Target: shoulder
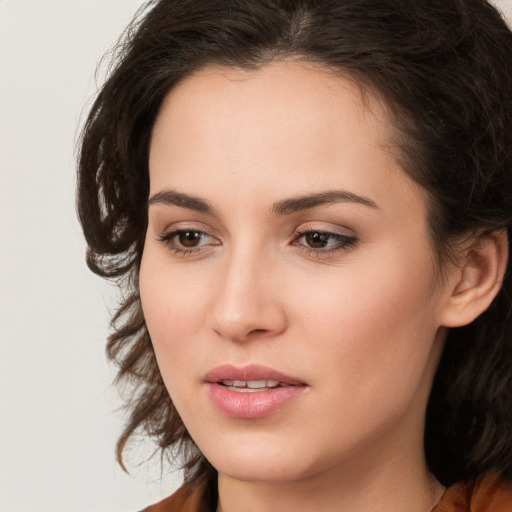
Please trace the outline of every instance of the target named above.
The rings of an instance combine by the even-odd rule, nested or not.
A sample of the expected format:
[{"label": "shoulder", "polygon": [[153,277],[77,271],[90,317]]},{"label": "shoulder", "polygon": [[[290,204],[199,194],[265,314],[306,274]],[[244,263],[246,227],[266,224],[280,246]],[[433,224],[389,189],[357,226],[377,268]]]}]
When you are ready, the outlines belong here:
[{"label": "shoulder", "polygon": [[142,512],[210,512],[206,506],[203,499],[204,491],[203,485],[195,487],[185,484],[173,494],[167,498],[157,503],[146,508]]},{"label": "shoulder", "polygon": [[508,482],[501,479],[494,475],[490,474],[469,482],[458,483],[448,488],[442,497],[439,503],[433,512],[512,512],[512,482]]}]

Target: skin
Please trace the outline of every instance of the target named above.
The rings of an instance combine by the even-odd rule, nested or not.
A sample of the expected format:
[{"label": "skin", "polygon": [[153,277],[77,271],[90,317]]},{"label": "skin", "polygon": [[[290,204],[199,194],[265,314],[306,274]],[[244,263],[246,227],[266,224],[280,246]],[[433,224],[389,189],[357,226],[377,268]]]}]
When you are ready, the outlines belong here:
[{"label": "skin", "polygon": [[[175,406],[196,443],[219,473],[219,511],[425,511],[432,509],[443,489],[428,473],[423,452],[423,425],[427,400],[446,334],[445,322],[455,283],[460,280],[461,268],[449,267],[444,280],[438,279],[426,221],[426,194],[398,166],[390,146],[393,133],[385,107],[374,95],[364,99],[353,82],[310,64],[289,61],[271,63],[255,71],[208,67],[183,81],[167,96],[155,125],[150,150],[150,192],[149,221],[140,274],[140,290],[144,313],[162,375]],[[224,362],[239,366],[256,363],[274,368],[308,384],[301,396],[266,418],[251,420],[227,417],[214,407],[205,388],[204,374]],[[275,212],[275,204],[291,198],[334,190],[349,192],[352,198],[290,212]],[[204,200],[213,211],[201,211],[196,203],[162,199],[169,190]],[[311,233],[330,232],[324,248],[311,247]],[[196,233],[191,245],[176,229]]]}]

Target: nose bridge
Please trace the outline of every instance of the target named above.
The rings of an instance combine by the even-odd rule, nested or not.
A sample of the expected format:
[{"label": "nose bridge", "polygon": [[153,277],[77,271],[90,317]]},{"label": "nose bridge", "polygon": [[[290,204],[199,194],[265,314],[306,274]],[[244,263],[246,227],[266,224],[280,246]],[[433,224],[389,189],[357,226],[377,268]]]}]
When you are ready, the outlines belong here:
[{"label": "nose bridge", "polygon": [[286,324],[284,313],[278,302],[272,280],[272,258],[266,249],[248,241],[235,245],[228,251],[224,258],[222,271],[219,276],[216,292],[213,300],[213,328],[219,335],[232,340],[239,341],[253,337],[257,334],[269,336],[282,332]]}]

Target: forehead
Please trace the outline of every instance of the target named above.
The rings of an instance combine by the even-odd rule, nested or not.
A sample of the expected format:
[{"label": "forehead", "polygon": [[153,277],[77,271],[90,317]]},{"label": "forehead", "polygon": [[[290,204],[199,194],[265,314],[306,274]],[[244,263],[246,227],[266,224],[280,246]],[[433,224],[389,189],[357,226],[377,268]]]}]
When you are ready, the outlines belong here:
[{"label": "forehead", "polygon": [[312,63],[284,61],[268,64],[256,70],[219,67],[207,67],[179,83],[165,98],[154,128],[150,153],[150,177],[151,195],[163,188],[175,188],[194,195],[203,195],[210,191],[220,200],[224,191],[231,192],[230,205],[235,198],[251,199],[255,194],[277,202],[283,195],[290,196],[334,188],[342,188],[363,196],[380,198],[385,204],[394,202],[400,189],[412,187],[412,183],[396,162],[392,143],[393,129],[385,104],[375,95],[367,91],[363,94],[361,87],[351,79]]},{"label": "forehead", "polygon": [[[275,114],[286,113],[288,117],[292,111],[295,117],[320,117],[340,106],[344,109],[350,109],[354,115],[365,118],[362,122],[376,121],[379,129],[393,130],[385,103],[367,88],[347,75],[321,65],[309,62],[284,60],[271,62],[256,69],[248,69],[220,66],[208,66],[183,79],[173,88],[164,100],[157,123],[162,116],[177,116],[183,113],[205,113],[200,122],[205,126],[208,121],[215,123],[216,118],[227,115],[235,115],[238,121],[248,120],[253,124],[260,120],[265,120],[265,114],[271,112]],[[392,134],[382,132],[385,138]],[[261,111],[262,102],[267,108]]]},{"label": "forehead", "polygon": [[249,146],[264,148],[289,147],[295,143],[300,148],[305,149],[301,141],[308,140],[310,150],[332,142],[340,146],[350,133],[362,135],[366,142],[389,152],[393,130],[385,104],[372,93],[363,93],[358,83],[331,70],[312,63],[291,61],[281,61],[271,63],[254,70],[213,66],[200,70],[177,84],[165,98],[154,126],[150,157],[154,155],[163,141],[169,152],[177,145],[181,149],[196,149],[199,142],[204,149],[211,149],[211,145],[218,145],[223,140],[228,142],[231,158],[235,155],[236,149]]}]

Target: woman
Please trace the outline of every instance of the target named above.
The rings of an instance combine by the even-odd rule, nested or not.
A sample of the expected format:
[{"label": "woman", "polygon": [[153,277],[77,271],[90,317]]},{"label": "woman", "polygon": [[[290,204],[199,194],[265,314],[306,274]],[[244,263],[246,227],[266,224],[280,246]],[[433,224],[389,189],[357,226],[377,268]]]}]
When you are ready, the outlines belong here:
[{"label": "woman", "polygon": [[78,209],[88,244],[88,264],[94,272],[117,280],[125,294],[108,345],[108,356],[119,363],[119,379],[133,384],[129,420],[118,446],[119,461],[128,439],[137,431],[153,437],[164,452],[184,461],[186,483],[175,495],[147,510],[290,511],[409,511],[512,511],[512,339],[508,231],[512,218],[512,35],[494,8],[482,0],[335,0],[192,0],[152,2],[128,31],[111,74],[96,100],[83,133],[79,169]]}]

